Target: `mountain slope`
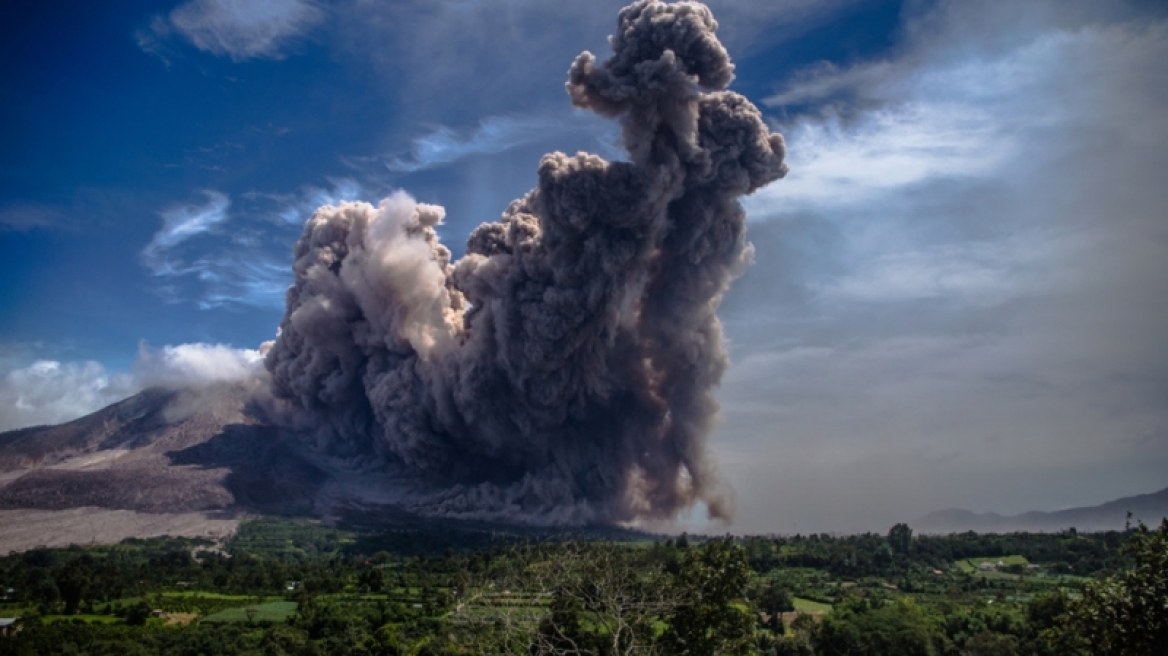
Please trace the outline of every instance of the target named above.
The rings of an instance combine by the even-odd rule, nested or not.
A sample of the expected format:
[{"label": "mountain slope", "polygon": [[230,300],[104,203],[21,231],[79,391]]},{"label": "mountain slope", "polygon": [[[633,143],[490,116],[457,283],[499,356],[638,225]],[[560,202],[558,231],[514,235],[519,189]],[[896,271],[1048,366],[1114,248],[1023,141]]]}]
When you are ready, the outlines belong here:
[{"label": "mountain slope", "polygon": [[233,385],[190,390],[151,389],[80,419],[57,426],[34,427],[0,434],[0,508],[58,510],[82,506],[156,513],[174,513],[224,510],[287,513],[312,513],[316,495],[328,477],[302,457],[280,434],[247,411],[245,390]]},{"label": "mountain slope", "polygon": [[125,538],[164,535],[221,538],[231,533],[241,517],[260,515],[294,515],[322,518],[368,529],[394,526],[410,532],[423,526],[440,533],[472,532],[539,536],[546,530],[561,535],[627,535],[619,528],[545,529],[419,516],[409,509],[419,500],[435,493],[410,473],[376,457],[318,453],[310,436],[271,426],[249,406],[250,392],[241,386],[222,386],[191,390],[152,389],[71,422],[0,433],[0,554],[36,547],[115,542]]},{"label": "mountain slope", "polygon": [[968,531],[985,532],[1010,532],[1017,531],[1052,532],[1074,528],[1085,531],[1120,530],[1124,527],[1128,511],[1132,513],[1133,517],[1149,524],[1158,524],[1162,518],[1168,517],[1168,487],[1157,492],[1118,499],[1097,506],[1076,508],[1050,512],[1033,511],[1007,517],[996,513],[976,513],[961,509],[948,509],[928,514],[912,523],[915,530],[926,533],[943,533]]}]

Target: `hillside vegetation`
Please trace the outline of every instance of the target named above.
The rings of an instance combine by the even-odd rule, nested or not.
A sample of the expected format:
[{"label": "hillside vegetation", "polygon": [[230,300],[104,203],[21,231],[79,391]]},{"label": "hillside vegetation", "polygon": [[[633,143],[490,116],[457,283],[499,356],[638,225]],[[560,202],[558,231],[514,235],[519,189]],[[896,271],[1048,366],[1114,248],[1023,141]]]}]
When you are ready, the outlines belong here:
[{"label": "hillside vegetation", "polygon": [[903,524],[882,535],[849,536],[657,537],[625,532],[606,538],[426,524],[382,530],[338,529],[300,521],[249,521],[227,542],[170,538],[128,540],[115,546],[34,550],[0,559],[0,617],[19,617],[14,634],[0,639],[0,655],[15,654],[507,654],[874,655],[1145,654],[1163,638],[1168,522],[1154,532],[1141,526],[1124,532],[1040,534],[916,536]]}]

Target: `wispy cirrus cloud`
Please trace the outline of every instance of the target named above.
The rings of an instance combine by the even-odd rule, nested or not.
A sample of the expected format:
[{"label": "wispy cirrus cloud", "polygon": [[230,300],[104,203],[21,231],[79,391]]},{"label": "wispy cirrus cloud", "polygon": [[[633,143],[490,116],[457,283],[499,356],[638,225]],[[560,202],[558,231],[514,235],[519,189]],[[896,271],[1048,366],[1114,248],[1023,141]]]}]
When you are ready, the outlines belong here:
[{"label": "wispy cirrus cloud", "polygon": [[849,302],[883,303],[917,301],[930,301],[946,303],[999,303],[1016,289],[1020,281],[1009,274],[1030,249],[1028,244],[1015,243],[1013,249],[1004,244],[994,245],[971,243],[942,245],[923,250],[897,251],[876,255],[855,270],[818,286],[815,290],[826,299]]},{"label": "wispy cirrus cloud", "polygon": [[192,263],[186,272],[197,279],[196,290],[193,294],[193,301],[200,309],[207,310],[216,308],[245,306],[258,308],[279,309],[284,306],[284,295],[291,279],[291,273],[287,262],[267,252],[251,252],[235,250],[201,258]]},{"label": "wispy cirrus cloud", "polygon": [[154,275],[166,281],[156,289],[170,302],[193,301],[201,310],[236,305],[273,308],[281,306],[289,275],[287,266],[269,249],[269,235],[246,221],[227,232],[220,229],[229,219],[230,199],[220,191],[204,191],[207,203],[172,206],[159,213],[164,224],[140,253],[140,261]]},{"label": "wispy cirrus cloud", "polygon": [[328,185],[324,186],[308,184],[291,193],[275,193],[251,191],[243,195],[249,200],[264,203],[268,206],[258,211],[262,214],[278,218],[280,222],[293,226],[298,231],[317,208],[326,205],[334,205],[344,200],[373,200],[373,195],[363,184],[351,178],[327,178]]},{"label": "wispy cirrus cloud", "polygon": [[203,191],[208,201],[204,204],[177,205],[159,212],[164,224],[141,252],[140,256],[142,263],[156,275],[165,276],[181,275],[186,268],[172,256],[175,248],[197,236],[205,234],[228,220],[227,210],[230,206],[230,201],[226,195],[214,190]]},{"label": "wispy cirrus cloud", "polygon": [[18,232],[26,232],[31,230],[51,228],[61,224],[61,212],[53,208],[34,205],[11,205],[4,207],[0,207],[0,230],[10,230]]},{"label": "wispy cirrus cloud", "polygon": [[433,168],[458,161],[466,157],[483,154],[496,154],[555,135],[574,132],[593,131],[600,127],[593,117],[579,113],[574,113],[563,116],[529,116],[525,117],[495,116],[483,119],[478,126],[470,130],[459,131],[443,125],[426,134],[411,139],[409,156],[389,156],[384,162],[392,172],[411,172]]},{"label": "wispy cirrus cloud", "polygon": [[307,185],[288,193],[247,192],[238,196],[235,203],[224,193],[212,190],[204,191],[206,202],[174,205],[159,212],[164,223],[140,253],[140,261],[159,281],[154,290],[170,303],[190,303],[203,310],[222,308],[254,308],[276,310],[283,308],[285,292],[291,281],[290,251],[304,224],[317,208],[347,200],[377,200],[362,184],[350,178],[330,178],[325,186]]},{"label": "wispy cirrus cloud", "polygon": [[316,3],[310,0],[191,0],[171,11],[166,17],[158,16],[153,19],[148,29],[140,30],[137,35],[138,45],[143,51],[158,57],[165,63],[169,64],[162,41],[176,33],[200,50],[219,56],[226,56],[237,62],[255,58],[280,59],[284,57],[290,44],[326,19],[325,11]]}]

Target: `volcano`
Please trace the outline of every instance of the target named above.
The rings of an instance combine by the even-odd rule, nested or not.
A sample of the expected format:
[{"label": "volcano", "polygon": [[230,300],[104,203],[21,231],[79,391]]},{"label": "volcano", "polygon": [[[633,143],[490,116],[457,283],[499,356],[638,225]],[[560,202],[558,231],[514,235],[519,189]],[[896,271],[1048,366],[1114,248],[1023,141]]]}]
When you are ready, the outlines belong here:
[{"label": "volcano", "polygon": [[289,448],[276,429],[252,417],[245,407],[246,393],[236,385],[194,390],[150,389],[92,414],[61,425],[27,428],[0,434],[0,508],[56,510],[78,507],[95,507],[157,513],[247,510],[283,514],[308,512],[328,477]]},{"label": "volcano", "polygon": [[0,554],[43,546],[102,543],[164,535],[221,539],[232,535],[241,520],[257,517],[301,518],[365,530],[430,531],[464,540],[493,535],[626,538],[643,534],[614,527],[540,527],[443,518],[433,513],[432,505],[445,491],[423,483],[414,473],[391,460],[352,459],[328,451],[311,432],[275,426],[264,418],[253,383],[180,389],[152,388],[79,419],[54,426],[38,426],[0,433]]},{"label": "volcano", "polygon": [[370,509],[391,509],[419,486],[383,466],[371,474],[314,450],[307,436],[269,425],[251,404],[252,391],[239,384],[185,389],[149,389],[77,420],[54,426],[38,426],[0,433],[0,552],[42,545],[100,542],[162,534],[212,536],[230,531],[239,518],[257,515],[300,516],[326,519]]}]

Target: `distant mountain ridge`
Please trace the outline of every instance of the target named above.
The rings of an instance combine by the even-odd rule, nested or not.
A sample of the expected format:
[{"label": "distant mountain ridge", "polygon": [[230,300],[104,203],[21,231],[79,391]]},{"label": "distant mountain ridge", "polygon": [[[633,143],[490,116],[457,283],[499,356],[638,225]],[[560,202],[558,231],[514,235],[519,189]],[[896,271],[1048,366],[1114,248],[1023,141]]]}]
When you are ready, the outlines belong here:
[{"label": "distant mountain ridge", "polygon": [[1055,532],[1073,528],[1082,531],[1122,530],[1127,520],[1127,513],[1132,512],[1133,520],[1141,520],[1150,525],[1159,524],[1162,518],[1168,517],[1168,487],[1157,492],[1122,498],[1096,506],[1075,508],[1049,512],[1033,511],[1011,516],[1004,516],[993,512],[977,513],[962,509],[952,508],[930,513],[910,524],[914,529],[923,533],[945,533],[971,531],[983,533],[992,532],[996,533],[1022,531],[1039,532]]}]

